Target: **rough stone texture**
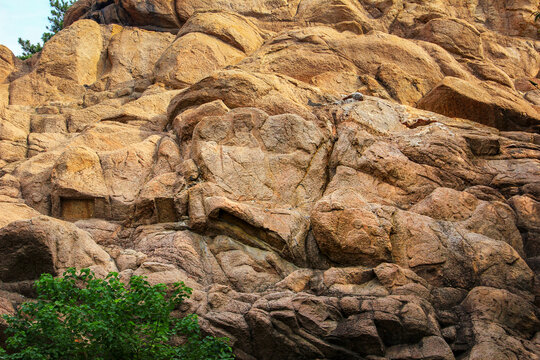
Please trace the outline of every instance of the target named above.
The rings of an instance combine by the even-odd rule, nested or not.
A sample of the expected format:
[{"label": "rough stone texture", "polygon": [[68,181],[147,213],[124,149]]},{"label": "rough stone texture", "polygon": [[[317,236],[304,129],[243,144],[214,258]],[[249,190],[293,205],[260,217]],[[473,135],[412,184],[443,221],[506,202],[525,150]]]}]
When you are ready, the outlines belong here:
[{"label": "rough stone texture", "polygon": [[421,100],[418,104],[420,108],[440,113],[449,116],[467,118],[477,122],[504,130],[526,129],[532,127],[538,127],[540,116],[538,112],[533,106],[523,99],[510,92],[505,92],[493,85],[487,84],[476,85],[456,78],[446,77],[443,81]]},{"label": "rough stone texture", "polygon": [[240,61],[244,57],[244,53],[230,45],[225,43],[218,38],[199,32],[190,32],[174,40],[176,41],[164,52],[156,66],[155,72],[157,80],[167,85],[182,88],[191,85],[204,78],[213,72],[228,65],[232,65]]},{"label": "rough stone texture", "polygon": [[311,111],[310,102],[321,103],[331,101],[331,97],[323,95],[319,89],[289,77],[277,74],[253,73],[241,70],[232,69],[215,72],[187,89],[174,98],[168,108],[169,117],[173,118],[184,111],[196,105],[201,105],[214,100],[221,100],[228,108],[245,107],[256,107],[272,115],[292,113],[314,121],[315,117]]},{"label": "rough stone texture", "polygon": [[0,266],[0,279],[5,282],[13,282],[25,280],[36,280],[40,274],[46,272],[55,275],[60,275],[65,270],[70,267],[82,268],[87,267],[102,275],[115,270],[116,266],[108,254],[95,243],[88,234],[72,224],[45,217],[37,217],[29,220],[13,222],[0,230],[0,242],[3,256]]},{"label": "rough stone texture", "polygon": [[390,95],[403,103],[414,104],[444,77],[435,60],[423,49],[413,42],[380,32],[371,33],[364,36],[356,36],[348,32],[341,33],[326,27],[315,27],[285,32],[269,41],[255,54],[241,63],[240,67],[254,71],[280,73],[318,86],[322,89],[340,94],[353,92],[364,85],[358,76],[369,76],[377,79]]},{"label": "rough stone texture", "polygon": [[12,72],[14,72],[19,65],[20,67],[20,60],[15,57],[11,50],[4,46],[0,44],[0,83],[5,83],[8,79]]},{"label": "rough stone texture", "polygon": [[100,78],[98,82],[93,83],[93,87],[100,90],[107,89],[119,89],[133,87],[137,81],[141,82],[148,78],[152,72],[154,66],[163,52],[167,49],[174,39],[173,35],[166,33],[161,33],[134,28],[121,28],[114,26],[107,50],[107,62],[106,73]]},{"label": "rough stone texture", "polygon": [[480,0],[476,1],[276,0],[231,1],[211,0],[79,0],[65,15],[66,28],[45,45],[43,52],[22,63],[0,45],[0,313],[11,313],[24,296],[32,296],[31,283],[44,270],[59,275],[67,266],[91,267],[100,274],[117,269],[123,278],[143,274],[153,283],[185,282],[195,291],[180,311],[196,312],[206,333],[230,338],[238,359],[429,359],[433,360],[540,359],[540,146],[538,22],[533,22],[538,1]]},{"label": "rough stone texture", "polygon": [[[37,105],[44,102],[53,100],[74,101],[84,93],[84,85],[90,85],[97,80],[103,66],[102,55],[104,42],[103,35],[108,29],[101,27],[92,21],[81,21],[57,35],[47,43],[40,55],[39,59],[31,72],[17,79],[10,84],[10,104],[20,104]],[[30,87],[34,91],[27,91]]]}]

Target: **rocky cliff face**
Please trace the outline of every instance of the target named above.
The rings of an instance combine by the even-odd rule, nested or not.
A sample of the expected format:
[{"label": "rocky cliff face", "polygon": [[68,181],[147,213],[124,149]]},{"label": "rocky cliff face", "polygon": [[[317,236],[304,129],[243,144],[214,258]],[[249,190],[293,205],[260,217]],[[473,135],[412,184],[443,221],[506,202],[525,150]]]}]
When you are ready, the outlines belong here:
[{"label": "rocky cliff face", "polygon": [[13,312],[13,305],[32,295],[31,283],[42,272],[60,273],[69,266],[90,267],[99,273],[118,270],[123,276],[146,275],[153,282],[185,281],[195,292],[184,310],[198,313],[206,332],[230,338],[239,359],[468,359],[540,359],[540,91],[538,26],[533,22],[538,0],[411,1],[403,0],[256,0],[235,2],[216,0],[79,0],[66,15],[66,28],[45,45],[42,53],[22,63],[5,47],[0,48],[0,312]]}]

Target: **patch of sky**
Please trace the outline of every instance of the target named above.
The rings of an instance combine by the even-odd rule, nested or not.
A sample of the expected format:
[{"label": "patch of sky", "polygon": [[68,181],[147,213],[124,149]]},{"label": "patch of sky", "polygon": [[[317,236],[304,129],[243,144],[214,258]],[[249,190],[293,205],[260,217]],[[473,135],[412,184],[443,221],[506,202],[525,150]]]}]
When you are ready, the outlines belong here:
[{"label": "patch of sky", "polygon": [[50,14],[51,9],[48,0],[0,0],[0,44],[7,46],[15,55],[19,55],[23,52],[18,43],[18,38],[28,39],[33,43],[41,42],[41,36],[46,30],[48,23],[47,18]]}]

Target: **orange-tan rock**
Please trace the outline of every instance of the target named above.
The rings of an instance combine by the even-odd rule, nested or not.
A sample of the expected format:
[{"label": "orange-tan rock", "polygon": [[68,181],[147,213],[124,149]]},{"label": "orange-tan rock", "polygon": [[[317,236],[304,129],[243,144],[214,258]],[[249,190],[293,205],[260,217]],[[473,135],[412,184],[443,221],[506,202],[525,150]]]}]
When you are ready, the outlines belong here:
[{"label": "orange-tan rock", "polygon": [[10,74],[16,69],[17,65],[19,65],[19,61],[14,55],[6,46],[0,45],[0,83],[6,83]]},{"label": "orange-tan rock", "polygon": [[539,359],[540,190],[539,23],[533,20],[539,5],[534,0],[494,1],[257,0],[240,2],[177,0],[115,1],[78,0],[65,15],[66,28],[53,37],[40,53],[23,62],[0,45],[0,267],[0,313],[12,313],[25,296],[32,296],[31,285],[42,271],[59,275],[66,267],[90,267],[101,275],[116,269],[124,277],[143,274],[153,283],[184,282],[195,290],[183,310],[197,313],[205,333],[228,337],[238,359],[465,359]]}]

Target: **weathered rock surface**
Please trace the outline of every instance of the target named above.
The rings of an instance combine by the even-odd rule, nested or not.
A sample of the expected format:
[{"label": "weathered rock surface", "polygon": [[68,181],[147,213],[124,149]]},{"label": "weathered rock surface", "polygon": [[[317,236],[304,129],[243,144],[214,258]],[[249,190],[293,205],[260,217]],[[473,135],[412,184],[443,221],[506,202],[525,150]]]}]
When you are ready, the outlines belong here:
[{"label": "weathered rock surface", "polygon": [[457,78],[447,77],[418,103],[419,108],[437,112],[452,117],[467,118],[477,122],[503,130],[526,129],[532,127],[537,129],[540,116],[537,110],[529,103],[522,98],[510,92],[505,92],[493,85],[487,84],[473,85]]},{"label": "weathered rock surface", "polygon": [[241,2],[177,0],[79,0],[65,15],[66,28],[47,43],[41,53],[23,62],[0,45],[0,313],[10,313],[30,292],[31,284],[43,271],[59,275],[68,267],[90,267],[100,274],[115,270],[123,276],[144,275],[153,283],[186,282],[195,292],[181,310],[196,312],[206,333],[229,337],[239,359],[465,359],[540,359],[540,144],[538,23],[533,22],[538,1],[439,1],[262,0]]},{"label": "weathered rock surface", "polygon": [[8,78],[11,74],[11,73],[15,71],[20,64],[20,60],[14,56],[14,55],[6,46],[0,45],[0,83],[4,83],[7,82]]},{"label": "weathered rock surface", "polygon": [[72,224],[42,216],[28,220],[13,222],[0,230],[0,246],[3,256],[0,265],[0,279],[4,282],[12,282],[37,279],[41,273],[50,273],[54,275],[59,275],[69,267],[83,268],[87,267],[102,275],[115,270],[116,266],[108,254],[95,243],[89,235]]}]

